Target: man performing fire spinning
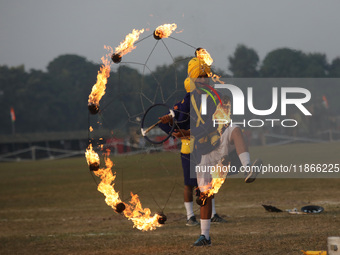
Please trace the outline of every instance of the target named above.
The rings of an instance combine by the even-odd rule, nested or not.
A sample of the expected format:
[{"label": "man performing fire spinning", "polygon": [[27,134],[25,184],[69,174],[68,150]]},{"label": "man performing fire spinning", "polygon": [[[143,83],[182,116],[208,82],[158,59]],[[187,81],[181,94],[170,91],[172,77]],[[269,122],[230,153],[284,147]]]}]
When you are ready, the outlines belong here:
[{"label": "man performing fire spinning", "polygon": [[[173,136],[181,139],[181,159],[184,177],[184,205],[186,210],[187,216],[187,226],[198,226],[199,224],[194,214],[193,207],[193,194],[194,188],[198,188],[196,176],[191,176],[190,172],[194,172],[195,164],[192,164],[191,161],[198,161],[194,159],[190,160],[190,91],[190,80],[186,79],[184,83],[185,88],[187,93],[186,94],[182,101],[178,102],[173,108],[175,114],[174,118],[177,120],[176,128],[172,134]],[[211,222],[218,223],[223,223],[228,222],[221,217],[216,213],[215,206],[214,198],[212,198],[212,212]],[[166,115],[160,118],[163,123],[158,125],[164,131],[168,133],[170,129],[167,123],[173,123],[172,117],[170,115]],[[195,193],[199,195],[199,190]]]},{"label": "man performing fire spinning", "polygon": [[[185,144],[190,144],[191,140],[193,149],[190,164],[195,169],[206,169],[210,166],[223,165],[232,165],[240,167],[241,165],[245,167],[250,165],[250,157],[247,146],[244,140],[241,129],[237,126],[224,125],[214,129],[212,122],[214,114],[222,114],[226,115],[230,114],[230,100],[226,97],[221,100],[217,108],[211,103],[207,102],[208,113],[202,116],[199,111],[202,91],[200,88],[208,83],[206,81],[210,73],[210,67],[203,61],[197,57],[190,60],[188,66],[188,77],[185,82],[185,87],[190,93],[190,101],[192,110],[190,112],[191,125],[189,130],[180,129],[173,133],[174,136],[182,138],[182,143],[191,136],[191,139]],[[211,245],[210,230],[211,217],[214,210],[213,194],[218,192],[219,187],[223,184],[225,176],[219,184],[218,188],[214,187],[214,180],[210,171],[196,171],[198,187],[201,193],[200,197],[201,207],[200,212],[201,234],[192,246],[204,246]],[[254,181],[258,172],[253,172],[251,167],[250,171],[246,173],[245,182],[250,183]],[[163,123],[171,122],[171,117],[162,116]],[[262,163],[259,159],[252,164],[261,165]],[[195,173],[191,173],[191,179]]]}]

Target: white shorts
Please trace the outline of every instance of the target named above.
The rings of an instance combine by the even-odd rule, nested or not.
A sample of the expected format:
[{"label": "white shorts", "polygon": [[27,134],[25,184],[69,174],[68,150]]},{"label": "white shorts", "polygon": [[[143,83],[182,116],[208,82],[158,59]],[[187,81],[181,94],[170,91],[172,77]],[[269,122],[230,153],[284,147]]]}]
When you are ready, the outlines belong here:
[{"label": "white shorts", "polygon": [[235,146],[231,144],[231,135],[233,131],[237,126],[236,125],[231,127],[229,126],[222,134],[220,138],[220,143],[218,147],[214,150],[207,154],[203,155],[199,164],[198,165],[196,173],[197,175],[197,181],[200,191],[204,192],[211,189],[212,175],[211,177],[210,169],[218,164],[221,160],[223,156],[228,155],[231,151],[235,150]]}]

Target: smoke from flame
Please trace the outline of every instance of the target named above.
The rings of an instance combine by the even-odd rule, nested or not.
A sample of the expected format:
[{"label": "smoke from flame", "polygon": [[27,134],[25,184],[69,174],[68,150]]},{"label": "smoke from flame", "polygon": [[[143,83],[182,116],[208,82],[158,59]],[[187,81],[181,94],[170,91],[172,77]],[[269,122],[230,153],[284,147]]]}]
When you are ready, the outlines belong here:
[{"label": "smoke from flame", "polygon": [[157,27],[155,30],[154,34],[160,38],[168,38],[177,27],[178,26],[174,23],[172,24],[165,24]]}]

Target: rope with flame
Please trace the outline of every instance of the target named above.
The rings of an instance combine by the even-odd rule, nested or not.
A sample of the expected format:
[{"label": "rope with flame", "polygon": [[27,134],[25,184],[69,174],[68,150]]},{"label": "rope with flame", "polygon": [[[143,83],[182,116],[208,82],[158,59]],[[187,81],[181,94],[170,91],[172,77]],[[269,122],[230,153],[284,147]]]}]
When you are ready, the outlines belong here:
[{"label": "rope with flame", "polygon": [[[90,137],[94,130],[90,124],[90,116],[98,114],[99,118],[98,124],[100,129],[102,121],[100,117],[109,104],[111,104],[115,99],[110,101],[103,107],[99,108],[99,103],[106,92],[106,85],[111,72],[111,59],[114,63],[142,65],[143,69],[143,74],[146,70],[151,71],[147,65],[151,55],[160,41],[162,42],[175,64],[176,62],[164,41],[163,38],[170,38],[196,49],[198,49],[180,40],[170,36],[173,31],[177,28],[177,24],[166,24],[156,28],[152,34],[140,40],[139,37],[144,31],[144,29],[138,30],[134,30],[129,34],[126,37],[115,50],[109,46],[104,46],[108,53],[101,59],[103,63],[97,75],[97,82],[93,85],[91,93],[88,100],[89,118],[89,129],[88,133],[89,143],[87,150],[86,148],[85,156],[93,178],[99,191],[105,196],[105,202],[117,212],[123,215],[134,223],[133,227],[143,231],[152,230],[163,225],[167,219],[163,212],[171,197],[176,186],[175,183],[162,209],[154,198],[152,198],[162,212],[152,215],[150,208],[143,208],[138,195],[131,192],[131,200],[127,203],[122,197],[114,188],[116,176],[112,171],[113,163],[110,157],[110,150],[102,144],[103,139],[99,137],[97,147],[94,148],[95,139]],[[156,42],[147,59],[144,63],[130,62],[121,63],[123,56],[135,49],[137,44],[153,36]],[[144,115],[146,107],[141,99],[142,112],[131,115],[125,102],[121,101],[124,109],[128,116],[130,122],[140,123],[139,116]],[[157,82],[159,91],[163,102],[165,102],[172,96],[170,95],[166,100],[159,82]],[[100,158],[95,149],[101,151],[104,161],[105,166],[101,167]],[[141,96],[153,103],[153,100],[146,97],[146,95],[141,93]],[[94,175],[100,178],[99,184]],[[120,74],[120,69],[118,69],[118,79]],[[177,88],[177,75],[176,77],[176,90]],[[218,189],[212,193],[217,193]]]}]

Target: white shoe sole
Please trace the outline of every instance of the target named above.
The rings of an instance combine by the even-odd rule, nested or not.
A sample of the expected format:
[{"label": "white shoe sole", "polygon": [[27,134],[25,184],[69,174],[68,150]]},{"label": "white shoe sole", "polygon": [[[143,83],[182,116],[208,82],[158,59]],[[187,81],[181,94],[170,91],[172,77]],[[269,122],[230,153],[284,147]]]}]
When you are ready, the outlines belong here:
[{"label": "white shoe sole", "polygon": [[245,180],[246,183],[251,183],[255,181],[257,176],[260,172],[259,168],[258,171],[254,172],[253,171],[253,166],[261,166],[261,168],[263,163],[261,159],[256,159],[251,166],[250,171],[246,177]]}]

